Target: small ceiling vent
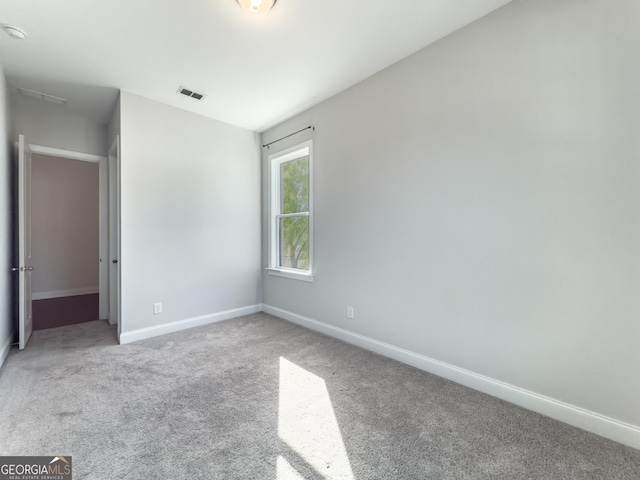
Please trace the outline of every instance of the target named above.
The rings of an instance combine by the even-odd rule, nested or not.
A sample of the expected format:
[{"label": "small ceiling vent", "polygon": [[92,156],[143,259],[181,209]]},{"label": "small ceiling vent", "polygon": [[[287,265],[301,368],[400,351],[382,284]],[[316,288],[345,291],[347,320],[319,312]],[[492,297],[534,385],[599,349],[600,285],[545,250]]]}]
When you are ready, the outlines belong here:
[{"label": "small ceiling vent", "polygon": [[36,91],[19,87],[18,92],[24,96],[34,98],[58,105],[64,105],[67,103],[66,99],[59,97]]},{"label": "small ceiling vent", "polygon": [[177,92],[181,94],[192,98],[198,100],[202,100],[205,96],[204,94],[198,93],[193,91],[193,90],[180,86],[180,87]]}]

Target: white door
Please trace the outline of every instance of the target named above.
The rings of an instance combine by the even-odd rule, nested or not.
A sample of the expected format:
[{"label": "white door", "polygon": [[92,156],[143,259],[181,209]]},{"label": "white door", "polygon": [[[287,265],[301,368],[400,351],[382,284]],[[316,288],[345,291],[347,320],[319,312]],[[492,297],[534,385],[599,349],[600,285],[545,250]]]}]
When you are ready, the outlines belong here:
[{"label": "white door", "polygon": [[121,331],[120,318],[120,243],[119,228],[120,224],[119,185],[120,153],[120,145],[119,136],[117,136],[110,150],[108,159],[109,167],[109,253],[109,323],[112,325],[118,324],[118,339]]},{"label": "white door", "polygon": [[33,268],[31,264],[31,175],[32,155],[23,135],[19,135],[18,150],[18,235],[20,271],[19,276],[19,348],[24,350],[33,330],[32,315],[31,275]]}]

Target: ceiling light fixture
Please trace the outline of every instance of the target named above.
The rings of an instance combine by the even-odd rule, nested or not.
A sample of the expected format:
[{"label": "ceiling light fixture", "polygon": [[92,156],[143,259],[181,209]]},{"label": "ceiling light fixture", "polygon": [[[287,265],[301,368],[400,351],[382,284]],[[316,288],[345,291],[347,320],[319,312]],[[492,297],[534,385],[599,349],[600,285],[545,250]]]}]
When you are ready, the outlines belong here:
[{"label": "ceiling light fixture", "polygon": [[268,12],[275,4],[277,0],[236,0],[241,5],[243,9],[252,14],[257,15],[262,15]]},{"label": "ceiling light fixture", "polygon": [[9,25],[3,25],[2,27],[6,33],[14,39],[23,40],[27,38],[27,33],[23,30],[17,27]]}]

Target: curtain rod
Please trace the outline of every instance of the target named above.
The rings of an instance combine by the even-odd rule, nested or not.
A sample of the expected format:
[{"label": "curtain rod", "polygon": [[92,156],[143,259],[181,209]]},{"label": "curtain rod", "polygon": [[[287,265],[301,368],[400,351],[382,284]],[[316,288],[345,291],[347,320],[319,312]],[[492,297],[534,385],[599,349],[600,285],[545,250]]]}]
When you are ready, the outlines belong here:
[{"label": "curtain rod", "polygon": [[310,125],[306,127],[290,134],[282,137],[271,142],[263,145],[262,144],[263,149],[264,147],[269,148],[269,146],[282,140],[309,129],[315,130],[315,127],[312,125]]}]

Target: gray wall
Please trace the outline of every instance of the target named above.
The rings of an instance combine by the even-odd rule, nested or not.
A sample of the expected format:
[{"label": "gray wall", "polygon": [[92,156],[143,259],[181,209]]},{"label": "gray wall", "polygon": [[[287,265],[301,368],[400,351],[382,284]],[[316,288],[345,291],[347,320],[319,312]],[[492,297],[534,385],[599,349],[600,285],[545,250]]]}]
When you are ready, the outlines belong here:
[{"label": "gray wall", "polygon": [[[126,92],[121,92],[121,289],[122,333],[134,330],[253,305],[260,304],[260,165],[257,135],[249,131],[155,102]],[[153,316],[153,305],[156,301],[164,303],[164,313]]]},{"label": "gray wall", "polygon": [[92,154],[107,155],[107,127],[87,118],[71,113],[63,106],[48,103],[35,99],[15,94],[12,98],[12,112],[14,128],[17,134],[24,134],[28,143]]},{"label": "gray wall", "polygon": [[[264,134],[266,142],[310,124],[315,124],[315,283],[307,283],[264,275],[264,303],[377,339],[634,425],[640,425],[639,323],[640,292],[640,57],[638,50],[640,3],[632,0],[518,0]],[[308,138],[301,135],[277,145],[283,148]],[[355,320],[346,319],[346,305],[355,306]],[[263,187],[266,192],[266,158],[263,154]]]},{"label": "gray wall", "polygon": [[14,259],[12,243],[12,199],[13,189],[12,144],[11,140],[12,134],[9,118],[9,107],[8,92],[2,65],[0,62],[0,193],[0,246],[0,362],[0,367],[8,353],[12,339],[14,327],[12,309],[12,278],[14,274],[10,273],[10,269],[13,265]]},{"label": "gray wall", "polygon": [[98,164],[34,154],[32,165],[32,264],[34,268],[32,276],[33,299],[50,298],[67,294],[97,292],[99,284],[99,238],[98,219],[99,211]]}]

